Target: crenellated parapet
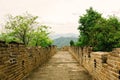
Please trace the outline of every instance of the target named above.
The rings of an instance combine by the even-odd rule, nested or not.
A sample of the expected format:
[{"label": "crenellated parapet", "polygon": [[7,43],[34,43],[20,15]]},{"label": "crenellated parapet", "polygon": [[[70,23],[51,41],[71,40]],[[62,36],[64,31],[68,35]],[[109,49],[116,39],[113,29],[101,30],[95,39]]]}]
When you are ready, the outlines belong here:
[{"label": "crenellated parapet", "polygon": [[50,59],[50,57],[54,55],[55,54],[57,49],[56,50],[56,46],[50,46],[45,48],[39,47],[26,47],[22,44],[20,43],[12,42],[8,44],[7,45],[4,41],[0,41],[0,80],[21,80],[23,79],[28,75],[35,69]]},{"label": "crenellated parapet", "polygon": [[81,63],[80,64],[84,66],[92,76],[93,76],[94,80],[120,80],[120,48],[116,48],[112,50],[114,51],[110,52],[93,52],[91,47],[83,47],[85,48],[77,47],[69,47],[69,51],[76,59],[77,60]]}]

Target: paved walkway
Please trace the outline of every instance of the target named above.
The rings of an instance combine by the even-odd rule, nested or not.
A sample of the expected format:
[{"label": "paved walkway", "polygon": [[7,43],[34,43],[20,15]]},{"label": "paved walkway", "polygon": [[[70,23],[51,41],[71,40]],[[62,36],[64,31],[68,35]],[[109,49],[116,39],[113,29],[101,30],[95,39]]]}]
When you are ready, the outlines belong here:
[{"label": "paved walkway", "polygon": [[49,62],[48,62],[36,70],[28,76],[25,80],[92,80],[90,75],[87,73],[85,69],[76,62],[68,52],[64,51],[60,51],[50,59]]}]

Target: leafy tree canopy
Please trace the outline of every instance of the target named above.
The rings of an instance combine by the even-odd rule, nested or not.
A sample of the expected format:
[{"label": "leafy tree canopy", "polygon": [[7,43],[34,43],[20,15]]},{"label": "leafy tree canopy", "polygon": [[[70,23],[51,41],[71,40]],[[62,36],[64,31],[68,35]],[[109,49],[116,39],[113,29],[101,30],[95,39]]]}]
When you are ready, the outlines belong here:
[{"label": "leafy tree canopy", "polygon": [[79,23],[80,25],[78,29],[80,31],[80,35],[79,39],[77,43],[78,46],[89,46],[94,47],[92,48],[96,51],[110,51],[113,49],[111,48],[120,47],[120,23],[118,19],[116,19],[118,18],[114,16],[110,16],[108,19],[103,17],[102,16],[101,14],[91,8],[90,8],[86,10],[86,14],[85,14],[81,16],[80,15]]},{"label": "leafy tree canopy", "polygon": [[9,15],[7,16],[7,20],[4,27],[6,30],[6,32],[1,34],[0,39],[1,39],[9,43],[9,42],[13,41],[20,42],[27,46],[29,45],[30,46],[43,46],[45,47],[52,44],[52,40],[48,37],[49,33],[48,30],[48,26],[43,25],[45,26],[38,24],[40,23],[36,21],[38,17],[39,16],[34,16],[30,14],[26,13],[26,14],[15,16]]},{"label": "leafy tree canopy", "polygon": [[73,40],[70,41],[70,46],[74,46],[75,45]]}]

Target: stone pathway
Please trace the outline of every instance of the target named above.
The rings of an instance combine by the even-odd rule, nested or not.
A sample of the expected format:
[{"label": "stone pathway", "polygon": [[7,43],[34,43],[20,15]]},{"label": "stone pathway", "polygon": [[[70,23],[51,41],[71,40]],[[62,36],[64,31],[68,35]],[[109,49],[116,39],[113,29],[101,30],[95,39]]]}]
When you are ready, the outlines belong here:
[{"label": "stone pathway", "polygon": [[64,51],[60,51],[52,57],[47,63],[40,67],[28,76],[25,80],[92,80],[91,76],[88,74],[86,70],[75,61],[69,53],[69,52]]}]

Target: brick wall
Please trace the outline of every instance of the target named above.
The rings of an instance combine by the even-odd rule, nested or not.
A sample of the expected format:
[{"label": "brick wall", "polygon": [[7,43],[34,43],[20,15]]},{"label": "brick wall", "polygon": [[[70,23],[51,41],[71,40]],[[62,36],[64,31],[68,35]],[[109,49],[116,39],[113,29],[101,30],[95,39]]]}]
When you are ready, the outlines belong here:
[{"label": "brick wall", "polygon": [[25,78],[25,77],[29,75],[29,73],[35,69],[39,66],[43,64],[45,62],[53,55],[56,53],[56,47],[54,46],[49,47],[45,48],[39,47],[25,47],[24,45],[17,43],[4,44],[6,43],[2,41],[0,41],[0,80],[21,80]]},{"label": "brick wall", "polygon": [[120,48],[113,49],[113,51],[111,52],[92,52],[92,49],[90,47],[86,47],[82,49],[83,48],[77,47],[69,47],[69,51],[75,58],[75,59],[79,61],[81,65],[83,65],[93,77],[94,79],[95,80],[120,80]]}]

